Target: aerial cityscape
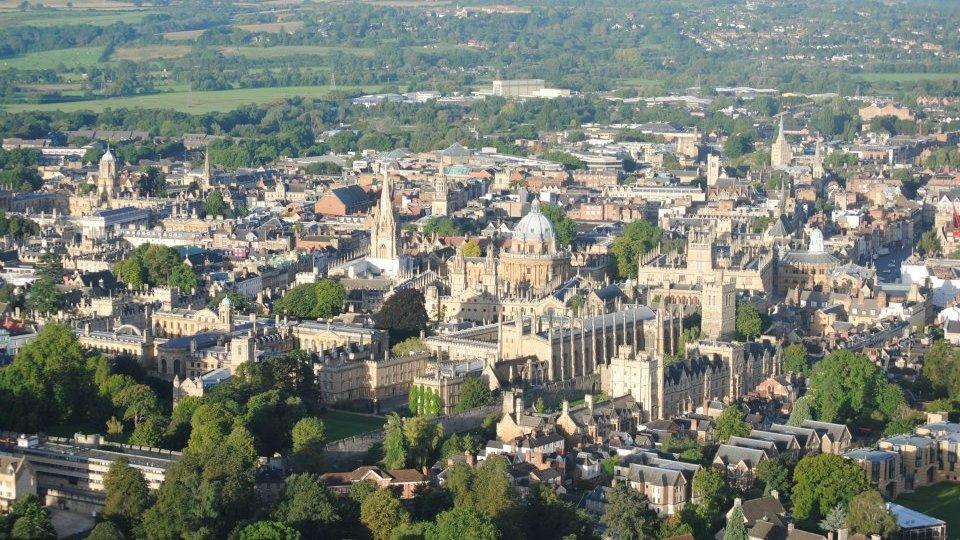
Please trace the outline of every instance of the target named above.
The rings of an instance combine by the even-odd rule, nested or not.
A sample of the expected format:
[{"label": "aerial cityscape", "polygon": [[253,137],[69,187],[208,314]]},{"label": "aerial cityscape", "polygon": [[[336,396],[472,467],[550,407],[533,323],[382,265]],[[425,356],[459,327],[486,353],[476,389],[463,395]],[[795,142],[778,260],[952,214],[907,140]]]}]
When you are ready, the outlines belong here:
[{"label": "aerial cityscape", "polygon": [[946,0],[0,0],[0,539],[229,540],[949,540],[960,536],[960,1]]}]

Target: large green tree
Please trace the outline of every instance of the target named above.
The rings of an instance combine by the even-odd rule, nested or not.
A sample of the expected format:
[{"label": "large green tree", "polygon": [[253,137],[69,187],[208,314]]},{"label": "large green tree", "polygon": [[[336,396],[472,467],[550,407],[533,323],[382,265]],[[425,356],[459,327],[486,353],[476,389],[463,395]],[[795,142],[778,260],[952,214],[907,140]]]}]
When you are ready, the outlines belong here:
[{"label": "large green tree", "polygon": [[186,265],[177,250],[166,246],[146,243],[136,248],[124,257],[116,266],[114,270],[118,278],[130,288],[138,289],[143,287],[168,286],[176,288],[181,292],[186,293],[196,289],[198,282],[197,276],[193,269]]},{"label": "large green tree", "polygon": [[34,432],[40,429],[58,425],[81,423],[92,419],[91,415],[100,409],[98,405],[99,395],[93,379],[98,357],[92,356],[88,358],[71,329],[64,325],[51,323],[43,327],[36,339],[20,349],[11,365],[0,369],[0,424],[7,429]]},{"label": "large green tree", "polygon": [[374,318],[377,327],[386,330],[390,333],[391,342],[399,342],[411,337],[417,336],[427,328],[428,316],[425,307],[424,295],[420,291],[413,289],[404,289],[397,292],[388,298]]},{"label": "large green tree", "polygon": [[300,540],[302,536],[300,532],[295,529],[284,524],[274,521],[257,521],[241,529],[237,534],[238,540]]},{"label": "large green tree", "polygon": [[101,521],[92,529],[86,538],[86,540],[122,540],[127,537],[117,525],[110,521]]},{"label": "large green tree", "polygon": [[657,516],[648,506],[646,498],[636,490],[623,483],[618,483],[611,492],[601,521],[610,531],[616,533],[622,540],[644,540],[654,536],[657,524]]},{"label": "large green tree", "polygon": [[297,530],[307,538],[320,538],[331,535],[341,519],[336,498],[327,488],[319,476],[312,474],[294,474],[286,479],[282,495],[273,513],[274,519]]},{"label": "large green tree", "polygon": [[736,314],[736,321],[735,323],[737,332],[741,339],[748,341],[753,340],[761,334],[762,330],[762,318],[757,307],[753,302],[746,301],[737,303]]},{"label": "large green tree", "polygon": [[782,500],[789,497],[792,484],[790,477],[790,468],[783,463],[780,459],[768,459],[759,463],[756,468],[756,479],[763,484],[763,492],[765,496],[776,490]]},{"label": "large green tree", "polygon": [[631,278],[636,276],[639,262],[639,256],[656,248],[661,243],[662,230],[655,225],[645,220],[641,219],[627,224],[622,233],[615,238],[611,248],[616,260],[618,275],[622,278]]},{"label": "large green tree", "polygon": [[935,395],[939,397],[952,396],[960,396],[960,351],[948,342],[942,339],[934,342],[924,355],[921,370],[921,380],[928,385]]},{"label": "large green tree", "polygon": [[807,375],[810,371],[807,348],[802,343],[793,343],[783,349],[783,371],[787,372]]},{"label": "large green tree", "polygon": [[316,283],[310,283],[298,285],[287,291],[280,299],[275,302],[273,309],[277,314],[285,314],[295,318],[304,319],[330,318],[341,313],[345,297],[345,290],[339,282],[329,279],[322,279]]},{"label": "large green tree", "polygon": [[435,529],[430,532],[429,537],[433,540],[498,540],[501,536],[495,525],[488,516],[465,508],[455,508],[441,513],[437,516]]},{"label": "large green tree", "polygon": [[855,496],[850,502],[847,515],[847,524],[854,532],[869,536],[874,535],[879,535],[883,538],[890,538],[899,528],[896,520],[888,508],[882,496],[878,491],[871,489]]},{"label": "large green tree", "polygon": [[469,377],[462,382],[460,390],[460,398],[455,407],[456,412],[462,412],[470,409],[487,405],[491,402],[492,396],[488,386],[482,377]]},{"label": "large green tree", "polygon": [[723,540],[746,540],[749,538],[744,516],[741,507],[737,506],[731,513],[724,531]]},{"label": "large green tree", "polygon": [[438,447],[443,438],[443,427],[434,420],[424,416],[414,416],[403,420],[403,431],[407,449],[407,460],[409,465],[419,469],[427,465],[434,452]]},{"label": "large green tree", "polygon": [[32,283],[27,296],[27,308],[42,313],[55,313],[60,306],[62,296],[59,287],[63,279],[63,269],[61,255],[51,252],[42,254],[35,268],[37,279]]},{"label": "large green tree", "polygon": [[233,216],[229,206],[225,201],[222,193],[218,190],[214,190],[209,193],[204,202],[203,208],[204,216],[228,218]]},{"label": "large green tree", "polygon": [[378,490],[365,498],[361,504],[361,511],[360,515],[361,521],[366,527],[374,540],[388,540],[392,530],[409,521],[409,515],[400,502],[389,490]]},{"label": "large green tree", "polygon": [[10,532],[10,538],[15,539],[46,540],[53,540],[58,537],[49,516],[42,506],[37,496],[32,493],[25,497],[17,500],[12,503],[7,519],[12,525]]},{"label": "large green tree", "polygon": [[901,405],[905,403],[904,396],[897,386],[886,381],[883,371],[865,356],[841,349],[831,353],[818,363],[809,379],[808,385],[812,401],[811,405],[817,419],[829,422],[849,423],[867,421],[874,412],[884,422],[893,416]]},{"label": "large green tree", "polygon": [[392,413],[387,416],[385,428],[384,451],[384,457],[382,461],[383,466],[390,469],[397,469],[406,467],[408,453],[408,449],[403,428],[403,421],[396,413]]},{"label": "large green tree", "polygon": [[562,209],[558,206],[550,204],[546,204],[541,207],[542,213],[548,218],[553,226],[558,244],[562,246],[571,246],[576,234],[575,224],[572,219],[565,215]]},{"label": "large green tree", "polygon": [[[252,435],[241,425],[234,426],[226,434],[211,441],[211,435],[202,438],[211,445],[196,444],[193,435],[200,429],[210,429],[208,425],[195,423],[190,444],[181,458],[168,471],[165,481],[158,490],[156,503],[143,515],[142,534],[149,538],[206,537],[226,537],[240,521],[250,518],[255,510],[254,477],[257,456]],[[194,418],[201,414],[202,407],[195,413]]]},{"label": "large green tree", "polygon": [[855,496],[868,489],[870,485],[862,468],[855,462],[833,454],[821,454],[803,457],[798,463],[794,471],[794,486],[792,492],[792,498],[794,505],[794,515],[800,520],[812,524],[816,523],[838,504],[848,505]]},{"label": "large green tree", "polygon": [[555,491],[541,485],[533,487],[524,507],[526,538],[568,538],[580,540],[590,540],[596,538],[594,518],[560,498]]},{"label": "large green tree", "polygon": [[329,279],[321,279],[316,284],[316,302],[313,314],[315,318],[329,318],[341,313],[345,299],[345,289],[339,282]]},{"label": "large green tree", "polygon": [[320,472],[323,467],[324,461],[323,454],[326,441],[325,424],[317,417],[306,417],[297,421],[293,428],[291,434],[293,455],[293,461],[300,470],[311,472]]},{"label": "large green tree", "polygon": [[142,472],[130,466],[128,460],[124,457],[120,457],[110,465],[107,473],[104,477],[104,489],[106,493],[106,500],[103,512],[103,516],[117,524],[120,528],[128,534],[139,524],[141,516],[149,505],[150,501],[149,489],[145,478]]},{"label": "large green tree", "polygon": [[733,436],[745,437],[750,434],[751,428],[745,421],[745,414],[737,405],[731,405],[724,409],[720,416],[718,417],[715,425],[714,434],[715,440],[720,443],[725,443]]}]

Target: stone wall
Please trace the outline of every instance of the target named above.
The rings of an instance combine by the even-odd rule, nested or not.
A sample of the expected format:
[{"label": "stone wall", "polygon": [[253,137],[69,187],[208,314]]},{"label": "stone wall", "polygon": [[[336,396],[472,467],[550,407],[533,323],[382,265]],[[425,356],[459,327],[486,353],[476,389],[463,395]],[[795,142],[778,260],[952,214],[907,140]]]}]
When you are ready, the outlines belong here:
[{"label": "stone wall", "polygon": [[532,406],[538,398],[542,398],[547,408],[557,408],[564,400],[571,401],[581,400],[587,393],[595,394],[601,392],[601,374],[596,373],[579,376],[568,380],[553,382],[540,386],[523,390],[524,406]]}]

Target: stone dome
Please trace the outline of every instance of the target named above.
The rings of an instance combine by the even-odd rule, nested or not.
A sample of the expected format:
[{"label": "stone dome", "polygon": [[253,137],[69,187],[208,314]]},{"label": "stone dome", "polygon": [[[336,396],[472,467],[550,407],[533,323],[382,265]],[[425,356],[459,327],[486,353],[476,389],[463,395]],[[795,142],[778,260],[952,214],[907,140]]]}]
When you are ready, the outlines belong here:
[{"label": "stone dome", "polygon": [[539,201],[535,198],[531,205],[530,212],[521,219],[513,230],[512,237],[515,242],[551,242],[555,237],[555,233],[554,228],[551,222],[540,210]]}]

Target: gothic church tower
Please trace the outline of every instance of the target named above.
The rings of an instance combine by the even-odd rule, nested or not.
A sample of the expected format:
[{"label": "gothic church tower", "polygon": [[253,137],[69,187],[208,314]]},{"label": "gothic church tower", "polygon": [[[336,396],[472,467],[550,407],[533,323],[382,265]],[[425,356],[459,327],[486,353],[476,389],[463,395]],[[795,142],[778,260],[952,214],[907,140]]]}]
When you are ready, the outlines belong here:
[{"label": "gothic church tower", "polygon": [[792,149],[789,142],[785,137],[783,117],[781,114],[778,135],[771,148],[771,166],[775,168],[789,166],[793,158],[792,153]]},{"label": "gothic church tower", "polygon": [[375,259],[388,260],[395,260],[399,258],[399,232],[397,216],[392,203],[390,180],[385,178],[383,184],[379,203],[375,213],[375,222],[371,234],[371,257]]}]

